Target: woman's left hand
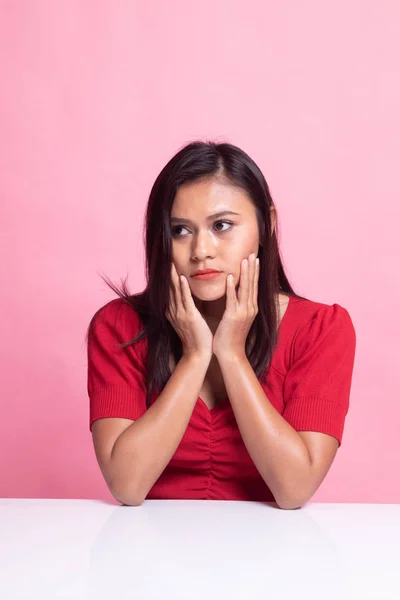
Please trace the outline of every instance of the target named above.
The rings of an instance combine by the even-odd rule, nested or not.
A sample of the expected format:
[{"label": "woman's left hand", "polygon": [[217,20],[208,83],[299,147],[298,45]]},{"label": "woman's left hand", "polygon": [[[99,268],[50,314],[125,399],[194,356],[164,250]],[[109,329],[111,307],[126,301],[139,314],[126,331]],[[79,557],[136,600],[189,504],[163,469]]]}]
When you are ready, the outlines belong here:
[{"label": "woman's left hand", "polygon": [[241,263],[241,269],[238,294],[237,296],[234,282],[233,275],[228,276],[226,282],[226,308],[223,316],[213,337],[213,352],[217,357],[241,355],[245,354],[245,343],[251,326],[258,312],[258,305],[257,301],[258,295],[259,259],[255,257],[255,254],[251,254],[249,260],[243,259]]}]

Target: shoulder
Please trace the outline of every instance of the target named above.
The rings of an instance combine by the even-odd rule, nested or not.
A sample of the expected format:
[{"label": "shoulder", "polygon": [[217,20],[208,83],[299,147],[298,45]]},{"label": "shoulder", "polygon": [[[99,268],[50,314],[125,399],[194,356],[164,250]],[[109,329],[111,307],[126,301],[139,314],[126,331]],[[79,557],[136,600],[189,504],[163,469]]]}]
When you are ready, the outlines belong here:
[{"label": "shoulder", "polygon": [[137,335],[142,328],[142,323],[138,313],[133,306],[123,299],[119,297],[108,302],[99,308],[91,317],[88,330],[89,334],[99,328],[105,328],[115,332],[122,332],[126,335],[133,337]]},{"label": "shoulder", "polygon": [[328,328],[334,325],[341,326],[353,327],[352,319],[347,309],[338,303],[329,304],[302,298],[291,297],[290,303],[291,307],[292,321],[298,331],[307,324],[315,323],[324,328]]},{"label": "shoulder", "polygon": [[292,316],[292,320],[300,327],[306,323],[314,319],[328,321],[332,319],[335,320],[351,320],[350,314],[346,308],[337,303],[329,304],[307,299],[291,296],[290,301]]},{"label": "shoulder", "polygon": [[297,354],[304,352],[311,346],[321,344],[324,340],[328,340],[330,345],[343,345],[355,346],[356,334],[354,325],[352,319],[348,310],[338,303],[328,304],[320,302],[291,297],[292,307],[291,317],[293,348]]}]

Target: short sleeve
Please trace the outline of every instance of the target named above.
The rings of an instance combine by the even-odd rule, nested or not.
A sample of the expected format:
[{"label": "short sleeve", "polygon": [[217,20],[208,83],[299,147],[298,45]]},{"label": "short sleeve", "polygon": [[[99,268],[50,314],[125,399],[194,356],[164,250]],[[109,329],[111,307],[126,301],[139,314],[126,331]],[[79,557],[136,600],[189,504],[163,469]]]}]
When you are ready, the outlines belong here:
[{"label": "short sleeve", "polygon": [[136,345],[120,348],[119,344],[127,342],[136,337],[139,331],[139,317],[134,309],[117,298],[103,307],[93,316],[89,326],[87,349],[88,368],[87,375],[87,389],[90,402],[90,431],[95,420],[106,417],[118,417],[136,420],[146,411],[146,371]]},{"label": "short sleeve", "polygon": [[348,411],[356,345],[356,334],[351,318],[346,309],[337,304],[331,305],[324,305],[317,310],[313,317],[300,327],[294,339],[292,365],[286,375],[284,383],[284,409],[282,415],[297,431],[313,431],[325,433],[337,438],[341,446],[346,415]]}]

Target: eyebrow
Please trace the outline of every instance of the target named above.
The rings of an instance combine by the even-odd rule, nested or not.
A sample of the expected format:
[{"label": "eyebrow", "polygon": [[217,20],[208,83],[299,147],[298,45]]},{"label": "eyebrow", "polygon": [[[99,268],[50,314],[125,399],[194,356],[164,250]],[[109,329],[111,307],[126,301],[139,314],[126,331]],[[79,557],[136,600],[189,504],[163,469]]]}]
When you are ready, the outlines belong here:
[{"label": "eyebrow", "polygon": [[[207,216],[206,220],[211,220],[215,218],[230,214],[241,216],[237,213],[232,211],[222,211],[217,213]],[[193,222],[189,219],[182,218],[176,217],[171,217],[171,222],[183,222],[190,223]]]}]

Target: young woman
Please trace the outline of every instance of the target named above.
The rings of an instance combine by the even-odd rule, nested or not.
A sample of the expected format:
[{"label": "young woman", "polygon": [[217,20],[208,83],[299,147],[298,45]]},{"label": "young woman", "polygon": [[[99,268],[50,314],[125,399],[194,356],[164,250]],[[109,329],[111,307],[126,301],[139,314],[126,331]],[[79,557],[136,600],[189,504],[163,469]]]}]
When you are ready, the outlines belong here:
[{"label": "young woman", "polygon": [[195,142],[186,145],[168,163],[155,180],[147,205],[145,234],[147,287],[142,293],[130,295],[124,282],[121,290],[107,282],[119,297],[97,310],[88,327],[88,393],[90,400],[90,426],[97,460],[111,494],[123,504],[137,506],[145,499],[205,499],[275,501],[281,509],[301,508],[313,495],[328,472],[341,441],[348,408],[356,344],[355,331],[348,311],[338,304],[328,305],[297,296],[286,277],[278,247],[277,213],[264,176],[253,160],[244,151],[230,144]]}]

